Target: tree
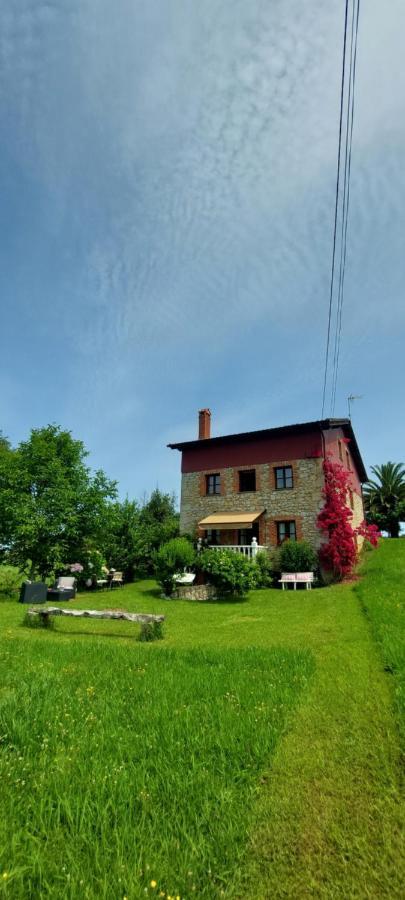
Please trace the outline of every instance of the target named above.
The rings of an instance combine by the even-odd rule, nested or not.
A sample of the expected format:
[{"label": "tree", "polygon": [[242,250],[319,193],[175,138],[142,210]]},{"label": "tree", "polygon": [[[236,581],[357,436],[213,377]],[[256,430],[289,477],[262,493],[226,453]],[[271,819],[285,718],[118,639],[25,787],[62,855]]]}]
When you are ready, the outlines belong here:
[{"label": "tree", "polygon": [[405,469],[402,463],[395,464],[390,461],[380,466],[370,467],[376,480],[369,480],[364,487],[364,492],[367,520],[389,533],[390,537],[398,537],[399,533],[400,522],[405,520]]},{"label": "tree", "polygon": [[118,501],[110,504],[105,517],[105,524],[104,533],[100,544],[109,565],[123,572],[125,581],[133,581],[137,572],[140,537],[139,530],[139,504],[126,498],[122,503]]},{"label": "tree", "polygon": [[64,565],[79,560],[85,543],[96,546],[102,535],[104,518],[109,500],[116,497],[116,486],[101,470],[92,474],[84,462],[88,454],[82,442],[72,438],[71,434],[54,425],[32,430],[29,440],[22,443],[7,457],[7,448],[0,453],[3,463],[0,467],[0,539],[7,552],[7,560],[23,568],[29,561],[31,578],[38,574],[44,579]]},{"label": "tree", "polygon": [[145,499],[141,508],[136,501],[127,500],[110,504],[105,520],[105,527],[100,546],[109,564],[123,571],[126,581],[132,581],[136,577],[145,577],[154,573],[154,564],[153,560],[155,552],[160,546],[179,534],[179,517],[175,507],[175,497],[155,489],[149,499]]},{"label": "tree", "polygon": [[5,559],[11,544],[14,527],[16,523],[16,511],[14,501],[15,491],[17,486],[18,480],[15,463],[15,454],[7,438],[0,432],[0,563]]},{"label": "tree", "polygon": [[138,572],[144,576],[153,574],[154,570],[153,556],[156,550],[163,544],[179,535],[179,515],[176,509],[176,500],[174,495],[162,493],[157,487],[140,510],[139,522],[138,567]]}]

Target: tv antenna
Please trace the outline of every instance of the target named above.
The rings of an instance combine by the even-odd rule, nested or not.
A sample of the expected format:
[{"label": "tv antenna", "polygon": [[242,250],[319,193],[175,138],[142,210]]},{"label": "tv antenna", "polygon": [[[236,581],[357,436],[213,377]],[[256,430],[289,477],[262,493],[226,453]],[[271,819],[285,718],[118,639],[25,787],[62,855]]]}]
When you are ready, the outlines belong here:
[{"label": "tv antenna", "polygon": [[363,395],[356,395],[352,394],[347,397],[348,405],[348,416],[351,421],[351,404],[356,400],[363,399]]}]

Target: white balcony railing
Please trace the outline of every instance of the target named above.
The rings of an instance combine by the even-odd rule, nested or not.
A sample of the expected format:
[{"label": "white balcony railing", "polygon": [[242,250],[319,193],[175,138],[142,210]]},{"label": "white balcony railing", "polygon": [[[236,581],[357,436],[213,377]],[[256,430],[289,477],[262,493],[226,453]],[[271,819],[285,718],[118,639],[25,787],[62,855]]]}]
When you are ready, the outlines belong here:
[{"label": "white balcony railing", "polygon": [[267,551],[267,545],[258,545],[256,538],[253,538],[251,545],[210,545],[210,549],[213,549],[219,551],[223,550],[227,550],[244,555],[246,558],[254,559],[258,552],[263,551]]}]

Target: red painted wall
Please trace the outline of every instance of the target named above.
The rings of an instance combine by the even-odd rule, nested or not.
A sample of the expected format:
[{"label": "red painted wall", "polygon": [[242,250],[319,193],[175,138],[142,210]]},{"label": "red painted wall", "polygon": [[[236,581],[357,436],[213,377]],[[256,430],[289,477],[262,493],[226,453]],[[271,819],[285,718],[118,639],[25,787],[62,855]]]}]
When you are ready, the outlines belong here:
[{"label": "red painted wall", "polygon": [[[350,482],[352,490],[356,492],[361,496],[361,485],[351,453],[350,448],[350,442],[346,444],[346,439],[342,429],[338,428],[330,431],[324,431],[326,453],[330,456],[333,461],[339,463],[347,471],[346,456],[346,450],[348,450],[350,458],[351,474]],[[343,460],[340,459],[339,450],[339,440],[341,441]]]},{"label": "red painted wall", "polygon": [[212,444],[207,440],[204,446],[182,450],[182,473],[188,473],[225,468],[285,461],[294,459],[320,457],[323,453],[321,433],[316,431],[308,434],[257,440],[219,445]]}]

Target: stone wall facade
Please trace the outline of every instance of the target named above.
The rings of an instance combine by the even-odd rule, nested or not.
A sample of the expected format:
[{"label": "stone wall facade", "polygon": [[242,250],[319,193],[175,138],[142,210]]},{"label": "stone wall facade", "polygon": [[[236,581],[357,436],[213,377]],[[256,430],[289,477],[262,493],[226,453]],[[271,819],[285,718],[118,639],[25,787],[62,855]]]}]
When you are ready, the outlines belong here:
[{"label": "stone wall facade", "polygon": [[[323,504],[321,493],[323,485],[322,458],[308,458],[308,459],[280,460],[269,464],[221,469],[221,493],[207,496],[205,492],[205,475],[219,470],[186,473],[182,474],[181,499],[181,517],[180,524],[181,532],[195,534],[200,520],[211,514],[221,512],[237,513],[265,510],[259,521],[259,544],[274,547],[277,543],[277,522],[295,520],[297,539],[305,539],[315,546],[320,545],[320,534],[316,526],[316,518]],[[275,480],[275,467],[291,466],[293,470],[293,488],[276,489]],[[257,491],[239,492],[239,472],[248,469],[255,468]],[[221,543],[234,544],[238,543],[237,531],[221,532]],[[360,500],[355,493],[355,498]]]},{"label": "stone wall facade", "polygon": [[179,585],[173,592],[172,599],[183,599],[200,602],[217,599],[218,594],[215,586],[207,584],[203,585]]}]

